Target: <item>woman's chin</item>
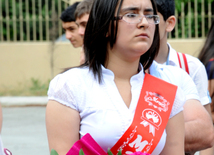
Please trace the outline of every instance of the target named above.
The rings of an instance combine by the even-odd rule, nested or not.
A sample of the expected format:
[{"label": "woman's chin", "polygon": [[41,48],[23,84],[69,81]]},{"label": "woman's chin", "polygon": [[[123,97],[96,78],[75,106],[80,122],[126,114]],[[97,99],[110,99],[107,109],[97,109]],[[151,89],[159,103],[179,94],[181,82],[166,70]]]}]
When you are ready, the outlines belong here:
[{"label": "woman's chin", "polygon": [[148,51],[151,46],[150,44],[143,42],[141,42],[135,45],[136,50],[139,50],[144,52]]},{"label": "woman's chin", "polygon": [[134,51],[140,54],[141,55],[142,55],[148,51],[149,49],[149,48],[144,46],[140,46],[136,48],[135,49]]}]

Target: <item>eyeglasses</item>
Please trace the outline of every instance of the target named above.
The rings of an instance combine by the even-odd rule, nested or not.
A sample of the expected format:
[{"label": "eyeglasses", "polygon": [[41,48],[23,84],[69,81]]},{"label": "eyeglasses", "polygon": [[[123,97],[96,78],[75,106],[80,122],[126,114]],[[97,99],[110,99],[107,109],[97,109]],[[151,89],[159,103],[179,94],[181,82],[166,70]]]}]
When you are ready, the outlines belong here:
[{"label": "eyeglasses", "polygon": [[114,20],[123,20],[128,23],[132,24],[136,24],[141,22],[143,18],[144,17],[145,17],[148,23],[151,24],[159,24],[160,20],[158,15],[142,15],[144,16],[137,14],[132,13],[128,13],[122,16],[114,17]]}]

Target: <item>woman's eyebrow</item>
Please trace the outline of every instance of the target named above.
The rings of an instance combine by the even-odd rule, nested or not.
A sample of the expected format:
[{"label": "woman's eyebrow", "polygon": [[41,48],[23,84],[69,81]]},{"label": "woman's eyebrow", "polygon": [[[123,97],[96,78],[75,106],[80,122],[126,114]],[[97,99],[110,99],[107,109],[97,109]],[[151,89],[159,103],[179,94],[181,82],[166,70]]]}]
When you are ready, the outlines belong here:
[{"label": "woman's eyebrow", "polygon": [[[120,12],[133,11],[137,11],[142,10],[138,7],[128,7],[126,8],[122,8]],[[151,8],[146,8],[142,11],[145,12],[152,12],[152,13],[155,11]]]},{"label": "woman's eyebrow", "polygon": [[122,8],[120,12],[132,11],[141,10],[137,7],[129,7],[125,8]]},{"label": "woman's eyebrow", "polygon": [[147,8],[143,11],[146,12],[152,12],[153,14],[154,10],[151,8]]}]

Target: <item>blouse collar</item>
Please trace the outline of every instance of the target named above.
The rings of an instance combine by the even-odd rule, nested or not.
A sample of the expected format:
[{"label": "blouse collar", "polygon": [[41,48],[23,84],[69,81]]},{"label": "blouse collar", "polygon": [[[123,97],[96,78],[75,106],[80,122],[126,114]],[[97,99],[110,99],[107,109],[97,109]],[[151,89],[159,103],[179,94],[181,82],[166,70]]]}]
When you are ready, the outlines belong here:
[{"label": "blouse collar", "polygon": [[[139,72],[131,77],[130,82],[132,82],[137,81],[135,82],[139,81],[143,81],[141,80],[143,79],[145,74],[144,75],[144,70],[142,64],[139,64]],[[110,70],[106,68],[102,65],[101,68],[102,66],[102,72],[104,80],[105,79],[114,80],[114,73]]]}]

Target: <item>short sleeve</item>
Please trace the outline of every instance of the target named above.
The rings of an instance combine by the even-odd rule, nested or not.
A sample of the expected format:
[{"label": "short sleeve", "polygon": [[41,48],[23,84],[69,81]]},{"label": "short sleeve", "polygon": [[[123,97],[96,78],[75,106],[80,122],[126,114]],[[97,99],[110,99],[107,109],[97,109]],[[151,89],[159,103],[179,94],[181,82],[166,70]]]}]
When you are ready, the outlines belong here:
[{"label": "short sleeve", "polygon": [[180,83],[181,86],[180,87],[183,91],[186,96],[186,100],[193,99],[199,100],[200,102],[200,99],[197,88],[194,82],[190,76],[183,70],[179,68],[181,76],[180,78],[182,79]]},{"label": "short sleeve", "polygon": [[49,86],[48,95],[48,100],[54,100],[73,109],[78,110],[77,105],[75,102],[72,88],[72,84],[69,80],[64,77],[67,77],[62,74],[58,74],[53,80],[52,79]]},{"label": "short sleeve", "polygon": [[182,90],[182,89],[178,87],[175,98],[172,109],[170,116],[170,118],[171,118],[180,112],[183,111],[183,105],[184,105],[186,100],[185,95]]},{"label": "short sleeve", "polygon": [[210,102],[210,97],[208,93],[208,80],[206,71],[205,66],[201,63],[200,65],[195,72],[195,73],[192,77],[193,80],[196,85],[200,98],[201,104],[204,105],[209,104]]}]

